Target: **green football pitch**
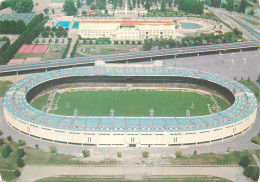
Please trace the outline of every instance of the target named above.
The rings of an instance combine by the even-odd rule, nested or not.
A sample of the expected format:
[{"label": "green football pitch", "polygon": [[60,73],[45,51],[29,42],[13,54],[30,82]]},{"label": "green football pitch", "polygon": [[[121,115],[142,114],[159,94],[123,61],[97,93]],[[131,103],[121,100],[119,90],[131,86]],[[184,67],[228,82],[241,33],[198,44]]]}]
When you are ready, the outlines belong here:
[{"label": "green football pitch", "polygon": [[[215,102],[223,110],[229,107],[229,103],[224,100],[224,99],[214,96],[214,100],[210,95],[189,91],[183,91],[147,90],[105,90],[82,90],[80,91],[66,91],[61,93],[57,92],[48,110],[48,112],[60,115],[65,115],[72,116],[76,108],[78,112],[78,116],[109,116],[112,108],[115,112],[115,116],[125,116],[148,117],[150,114],[150,109],[154,109],[154,116],[177,117],[186,116],[186,110],[189,110],[191,116],[207,115],[217,111]],[[48,98],[45,94],[43,96],[36,98],[31,104],[39,110],[46,102]]]}]

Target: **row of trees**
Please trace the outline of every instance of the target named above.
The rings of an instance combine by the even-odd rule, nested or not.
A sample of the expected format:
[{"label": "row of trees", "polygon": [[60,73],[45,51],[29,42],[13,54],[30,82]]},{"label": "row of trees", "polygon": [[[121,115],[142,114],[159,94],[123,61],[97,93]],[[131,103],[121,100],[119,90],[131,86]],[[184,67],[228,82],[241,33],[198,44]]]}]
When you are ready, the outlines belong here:
[{"label": "row of trees", "polygon": [[18,20],[17,22],[13,20],[5,20],[1,21],[0,19],[0,34],[20,34],[24,31],[26,27],[25,23],[21,20]]},{"label": "row of trees", "polygon": [[6,3],[8,7],[10,7],[12,11],[13,11],[17,13],[26,13],[31,12],[34,6],[33,1],[31,0],[5,0]]},{"label": "row of trees", "polygon": [[238,38],[241,38],[243,33],[238,30],[234,30],[234,32],[229,32],[222,34],[215,35],[212,33],[204,34],[200,34],[200,35],[195,37],[189,36],[184,37],[181,41],[181,42],[171,39],[167,40],[168,39],[158,40],[160,39],[154,40],[145,40],[143,47],[143,50],[150,50],[153,48],[161,49],[162,48],[166,48],[164,49],[171,48],[193,46],[197,46],[205,44],[214,44],[225,43],[234,42],[238,40]]},{"label": "row of trees", "polygon": [[72,57],[73,59],[76,52],[77,47],[79,42],[79,40],[77,40],[73,47],[72,51],[70,55],[71,59]]},{"label": "row of trees", "polygon": [[241,0],[240,3],[237,3],[233,0],[227,0],[226,3],[222,3],[221,0],[206,0],[205,3],[210,6],[218,8],[224,8],[230,11],[237,11],[243,13],[245,13],[245,9],[251,4],[247,1],[249,0]]},{"label": "row of trees", "polygon": [[4,36],[5,37],[1,37],[0,40],[1,41],[6,41],[6,42],[2,48],[1,47],[0,54],[10,45],[10,39],[8,37]]},{"label": "row of trees", "polygon": [[200,1],[194,0],[175,0],[175,3],[178,4],[178,9],[186,12],[197,14],[202,14],[203,12],[204,7],[204,3]]},{"label": "row of trees", "polygon": [[21,46],[21,45],[25,43],[30,44],[40,33],[41,32],[46,21],[42,19],[44,18],[43,14],[39,14],[28,24],[24,32],[4,51],[0,56],[0,64],[6,64],[18,50]]},{"label": "row of trees", "polygon": [[43,29],[41,33],[43,38],[46,38],[50,36],[50,37],[54,37],[54,35],[58,38],[62,37],[66,37],[68,36],[67,29],[68,31],[67,27],[65,30],[61,25],[57,28],[54,26],[51,28],[48,26]]},{"label": "row of trees", "polygon": [[70,38],[68,38],[68,41],[66,46],[64,50],[63,51],[62,55],[62,59],[65,59],[68,53],[71,43],[72,39]]},{"label": "row of trees", "polygon": [[239,165],[243,167],[244,169],[244,170],[243,174],[249,178],[250,178],[255,181],[258,181],[259,177],[259,169],[256,165],[256,167],[254,166],[250,166],[251,160],[249,156],[248,155],[244,155],[241,159],[239,163]]}]

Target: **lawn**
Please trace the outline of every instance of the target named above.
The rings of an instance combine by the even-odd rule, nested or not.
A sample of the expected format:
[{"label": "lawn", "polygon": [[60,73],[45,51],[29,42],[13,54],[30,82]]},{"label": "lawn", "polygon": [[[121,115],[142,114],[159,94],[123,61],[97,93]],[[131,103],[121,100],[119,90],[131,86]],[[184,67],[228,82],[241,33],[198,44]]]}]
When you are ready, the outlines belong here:
[{"label": "lawn", "polygon": [[254,93],[255,93],[256,96],[257,94],[257,100],[260,101],[260,91],[259,87],[252,82],[253,81],[243,80],[238,81],[247,87]]},{"label": "lawn", "polygon": [[59,177],[54,177],[42,179],[37,181],[38,182],[47,182],[45,181],[52,182],[64,182],[62,181],[71,182],[137,182],[141,181],[146,182],[202,182],[200,181],[207,182],[211,182],[215,181],[222,182],[230,182],[230,180],[227,180],[222,178],[207,176],[170,176],[154,178],[152,176],[148,178],[144,178],[143,180],[126,180],[123,178],[116,178],[110,177],[112,178],[107,177],[107,178],[102,177],[101,179],[99,176],[99,178],[84,176],[57,176]]},{"label": "lawn", "polygon": [[[145,90],[136,90],[126,91],[119,90],[115,91],[110,90],[66,91],[60,95],[56,95],[52,105],[56,105],[58,106],[54,113],[61,115],[73,115],[74,109],[78,109],[78,116],[109,116],[111,108],[115,110],[115,116],[149,116],[150,109],[154,109],[154,116],[186,116],[186,110],[190,110],[191,116],[205,115],[210,114],[210,112],[207,104],[210,104],[211,110],[216,113],[216,107],[209,95],[185,91],[167,91]],[[216,100],[223,110],[230,106],[229,104],[219,98]],[[44,102],[42,98],[34,100],[34,105],[42,106]],[[194,104],[194,108],[192,107],[192,103]]]},{"label": "lawn", "polygon": [[238,165],[240,160],[242,157],[243,156],[247,154],[250,158],[250,164],[255,165],[256,165],[256,163],[253,158],[251,154],[252,151],[248,151],[244,150],[246,151],[233,151],[226,154],[205,153],[203,153],[205,154],[186,156],[179,158],[169,158],[170,163],[173,165]]},{"label": "lawn", "polygon": [[44,55],[44,53],[16,53],[13,57],[12,59],[26,59],[28,57],[43,57]]},{"label": "lawn", "polygon": [[10,87],[11,87],[12,83],[11,81],[0,81],[0,96],[1,98]]},{"label": "lawn", "polygon": [[91,55],[103,55],[112,54],[125,53],[133,51],[137,51],[141,50],[142,46],[138,45],[101,45],[95,46],[97,45],[91,45],[79,44],[75,56],[79,57]]},{"label": "lawn", "polygon": [[40,110],[42,109],[42,106],[45,106],[47,102],[49,95],[50,94],[47,94],[40,96],[37,98],[37,102],[34,101],[34,99],[31,103],[32,106],[37,109]]},{"label": "lawn", "polygon": [[248,22],[249,23],[253,25],[260,25],[260,22],[255,21],[247,18],[241,17],[239,18],[241,18]]},{"label": "lawn", "polygon": [[60,59],[62,58],[62,53],[66,46],[66,44],[54,44],[52,45],[51,45],[48,52],[43,56],[43,60],[47,60]]}]

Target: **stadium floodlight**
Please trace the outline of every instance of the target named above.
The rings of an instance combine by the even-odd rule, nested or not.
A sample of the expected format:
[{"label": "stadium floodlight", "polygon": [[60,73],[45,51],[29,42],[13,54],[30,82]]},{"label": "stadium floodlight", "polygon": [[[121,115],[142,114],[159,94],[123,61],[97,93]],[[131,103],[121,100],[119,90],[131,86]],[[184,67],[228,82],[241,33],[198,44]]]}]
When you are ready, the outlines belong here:
[{"label": "stadium floodlight", "polygon": [[221,112],[222,111],[221,106],[218,106],[218,111]]},{"label": "stadium floodlight", "polygon": [[113,117],[114,117],[114,109],[111,109],[110,112],[110,116]]},{"label": "stadium floodlight", "polygon": [[190,111],[188,110],[186,110],[186,117],[190,117]]},{"label": "stadium floodlight", "polygon": [[45,113],[45,106],[43,105],[41,109],[41,111]]},{"label": "stadium floodlight", "polygon": [[74,116],[77,117],[78,115],[78,110],[76,109],[74,109]]},{"label": "stadium floodlight", "polygon": [[152,109],[150,109],[150,117],[153,118],[154,114],[154,110]]}]

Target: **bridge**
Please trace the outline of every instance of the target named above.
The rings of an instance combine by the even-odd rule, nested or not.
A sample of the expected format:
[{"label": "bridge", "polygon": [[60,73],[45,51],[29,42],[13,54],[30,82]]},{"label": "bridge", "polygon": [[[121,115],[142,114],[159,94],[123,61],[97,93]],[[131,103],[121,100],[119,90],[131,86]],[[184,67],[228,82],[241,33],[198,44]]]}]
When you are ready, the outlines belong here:
[{"label": "bridge", "polygon": [[48,71],[61,68],[76,67],[80,66],[93,65],[96,60],[103,60],[106,62],[127,62],[145,61],[153,59],[153,60],[158,59],[166,59],[188,56],[198,56],[208,54],[216,54],[235,51],[240,51],[244,50],[257,49],[260,47],[259,41],[252,41],[248,42],[241,42],[221,44],[208,45],[189,47],[176,48],[163,50],[141,51],[137,52],[117,54],[105,55],[92,56],[79,58],[74,58],[62,59],[50,60],[40,63],[27,64],[15,65],[6,65],[0,66],[0,76],[15,74],[26,72],[28,73],[33,72]]}]

